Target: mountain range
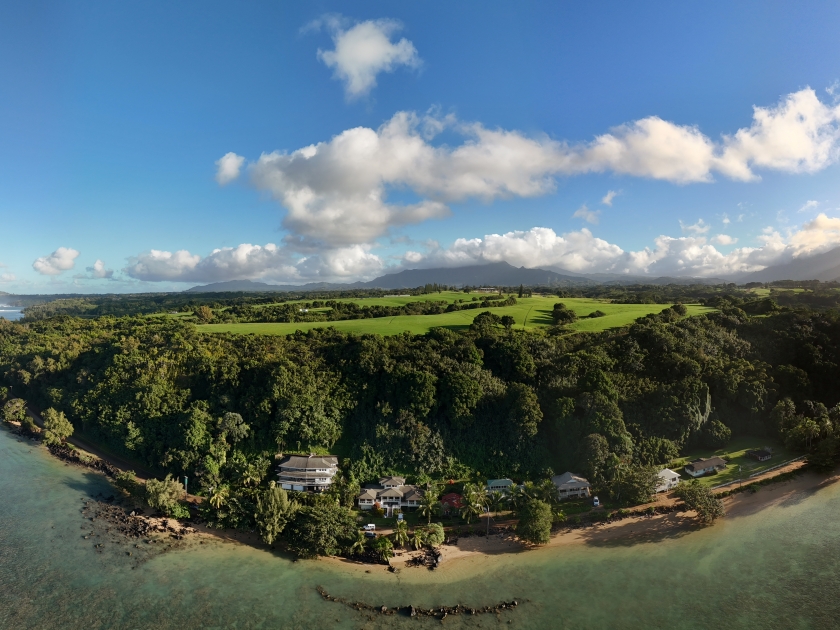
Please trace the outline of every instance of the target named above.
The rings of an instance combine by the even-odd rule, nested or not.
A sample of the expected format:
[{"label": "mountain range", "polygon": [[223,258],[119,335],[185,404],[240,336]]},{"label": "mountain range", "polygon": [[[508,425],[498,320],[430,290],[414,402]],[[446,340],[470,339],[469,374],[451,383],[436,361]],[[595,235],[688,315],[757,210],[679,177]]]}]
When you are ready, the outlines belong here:
[{"label": "mountain range", "polygon": [[357,288],[403,289],[432,284],[460,287],[465,286],[533,286],[566,287],[599,284],[643,284],[656,285],[679,284],[700,284],[715,285],[734,281],[743,284],[749,282],[770,282],[778,280],[812,280],[829,281],[840,279],[840,246],[830,251],[812,256],[796,258],[785,264],[768,267],[760,271],[724,278],[675,277],[669,276],[657,277],[602,273],[578,274],[561,269],[517,268],[504,261],[479,265],[449,268],[413,269],[384,275],[367,282],[341,283],[318,282],[301,285],[276,285],[246,280],[236,280],[193,287],[186,292],[273,292],[331,290],[345,290]]}]

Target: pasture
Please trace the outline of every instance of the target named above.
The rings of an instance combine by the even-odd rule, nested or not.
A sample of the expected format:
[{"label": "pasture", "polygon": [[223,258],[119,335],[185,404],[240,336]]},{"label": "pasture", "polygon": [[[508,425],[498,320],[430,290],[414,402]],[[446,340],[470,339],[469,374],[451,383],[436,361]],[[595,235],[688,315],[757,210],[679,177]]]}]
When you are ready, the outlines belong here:
[{"label": "pasture", "polygon": [[[424,334],[433,328],[440,327],[456,330],[468,328],[478,313],[488,310],[499,316],[510,315],[516,320],[515,328],[528,330],[552,326],[552,312],[554,303],[562,302],[582,319],[597,309],[606,314],[602,317],[578,320],[568,328],[572,331],[597,331],[624,326],[650,313],[658,313],[669,305],[661,304],[612,304],[608,302],[585,298],[540,297],[520,298],[517,305],[487,309],[472,309],[434,315],[412,315],[381,318],[346,320],[330,322],[209,324],[197,325],[198,329],[205,332],[222,333],[287,335],[299,330],[306,331],[316,328],[332,327],[339,331],[367,334],[393,335],[408,332],[415,334]],[[364,300],[347,300],[365,304],[379,303],[383,300],[403,300],[402,304],[420,299],[437,299],[438,293],[425,296],[415,296],[411,298],[371,298]],[[696,305],[687,305],[689,316],[710,312],[714,309]],[[464,298],[467,294],[450,292],[441,295],[451,300]]]}]

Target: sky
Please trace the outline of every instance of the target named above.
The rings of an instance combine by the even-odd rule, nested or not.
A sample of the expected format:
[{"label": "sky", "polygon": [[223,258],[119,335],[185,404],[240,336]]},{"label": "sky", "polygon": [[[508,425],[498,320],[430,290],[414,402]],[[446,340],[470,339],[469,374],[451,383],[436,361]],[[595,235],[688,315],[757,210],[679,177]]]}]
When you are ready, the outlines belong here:
[{"label": "sky", "polygon": [[29,293],[172,291],[210,282],[245,279],[274,283],[351,282],[407,269],[499,262],[577,273],[730,277],[840,246],[840,4],[833,2],[530,2],[322,2],[31,2],[0,4],[0,292]]}]

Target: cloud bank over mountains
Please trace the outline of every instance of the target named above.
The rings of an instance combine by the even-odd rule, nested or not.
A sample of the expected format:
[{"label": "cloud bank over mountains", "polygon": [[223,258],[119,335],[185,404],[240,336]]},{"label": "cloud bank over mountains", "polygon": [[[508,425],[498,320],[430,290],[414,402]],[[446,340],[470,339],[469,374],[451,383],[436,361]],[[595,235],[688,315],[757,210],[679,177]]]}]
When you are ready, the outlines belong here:
[{"label": "cloud bank over mountains", "polygon": [[[754,106],[752,124],[713,140],[695,126],[682,125],[653,116],[622,124],[586,142],[574,142],[484,126],[432,110],[424,115],[400,111],[377,129],[356,126],[328,140],[294,150],[264,153],[253,161],[230,152],[217,161],[217,181],[224,186],[246,172],[253,187],[270,194],[285,210],[281,225],[288,233],[281,243],[216,249],[204,258],[184,250],[173,252],[153,250],[131,258],[125,272],[136,280],[200,282],[244,278],[288,281],[363,279],[408,266],[463,265],[503,260],[528,267],[547,266],[573,271],[702,276],[744,273],[840,245],[839,221],[824,214],[785,234],[767,227],[755,247],[741,247],[724,254],[716,246],[734,246],[739,239],[727,234],[710,234],[710,223],[681,224],[682,237],[659,235],[648,248],[632,253],[596,237],[588,228],[559,234],[547,227],[469,239],[460,238],[445,249],[436,244],[425,251],[405,251],[396,267],[377,255],[378,240],[405,226],[448,217],[454,204],[473,199],[485,201],[535,197],[554,193],[559,178],[602,172],[667,181],[679,185],[710,184],[720,177],[742,182],[757,182],[763,170],[810,174],[827,167],[840,157],[840,105],[822,103],[814,90],[807,88],[787,95],[771,107]],[[326,59],[340,70],[348,46],[371,40],[374,50],[390,46],[395,26],[375,21],[350,26],[327,22],[337,47]],[[378,65],[370,63],[372,75],[341,70],[348,86],[372,87]],[[582,206],[573,216],[596,226],[601,211]],[[609,190],[600,203],[610,208],[619,191]],[[453,145],[437,141],[444,133],[461,141]]]}]

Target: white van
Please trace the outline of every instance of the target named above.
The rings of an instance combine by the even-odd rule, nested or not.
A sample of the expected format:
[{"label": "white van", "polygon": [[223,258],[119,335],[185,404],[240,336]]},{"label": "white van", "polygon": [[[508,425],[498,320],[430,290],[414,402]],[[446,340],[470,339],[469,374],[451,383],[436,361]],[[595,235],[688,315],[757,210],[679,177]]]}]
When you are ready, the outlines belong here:
[{"label": "white van", "polygon": [[375,524],[367,524],[363,526],[363,529],[366,531],[375,531],[376,527]]}]

